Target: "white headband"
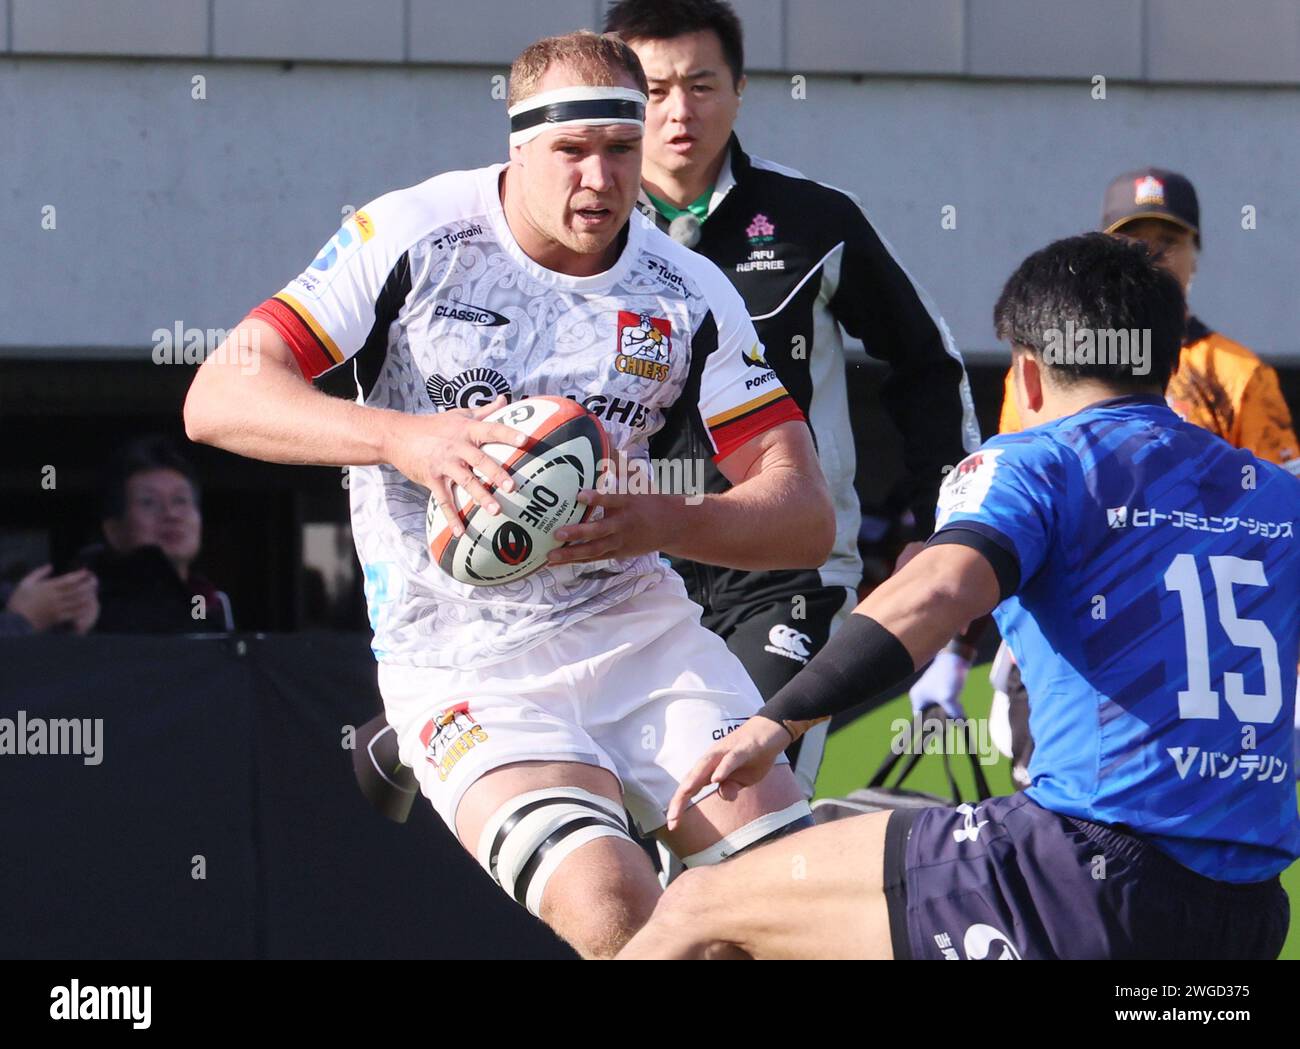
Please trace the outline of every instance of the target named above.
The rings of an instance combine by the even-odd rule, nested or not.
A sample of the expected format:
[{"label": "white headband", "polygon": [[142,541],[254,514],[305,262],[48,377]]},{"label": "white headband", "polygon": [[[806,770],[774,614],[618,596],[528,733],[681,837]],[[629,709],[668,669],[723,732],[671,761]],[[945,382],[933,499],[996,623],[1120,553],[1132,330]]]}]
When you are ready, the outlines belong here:
[{"label": "white headband", "polygon": [[531,96],[508,110],[511,128],[509,142],[511,146],[522,145],[546,131],[561,125],[599,126],[617,124],[634,124],[644,132],[645,95],[638,90],[622,87],[602,87],[585,85],[558,89]]}]

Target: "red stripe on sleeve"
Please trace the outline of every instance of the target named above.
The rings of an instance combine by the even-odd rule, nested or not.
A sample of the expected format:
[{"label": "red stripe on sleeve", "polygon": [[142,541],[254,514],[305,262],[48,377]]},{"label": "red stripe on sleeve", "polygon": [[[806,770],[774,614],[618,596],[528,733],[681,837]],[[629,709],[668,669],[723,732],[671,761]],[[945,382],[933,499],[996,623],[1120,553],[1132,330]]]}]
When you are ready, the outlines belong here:
[{"label": "red stripe on sleeve", "polygon": [[276,298],[270,298],[251,311],[250,316],[256,317],[269,323],[284,340],[293,353],[303,375],[309,381],[333,367],[335,363],[310,328],[287,304]]},{"label": "red stripe on sleeve", "polygon": [[713,458],[716,463],[727,457],[753,438],[778,425],[791,421],[800,422],[807,421],[792,397],[787,396],[752,413],[722,425],[712,430],[711,435],[718,451]]}]

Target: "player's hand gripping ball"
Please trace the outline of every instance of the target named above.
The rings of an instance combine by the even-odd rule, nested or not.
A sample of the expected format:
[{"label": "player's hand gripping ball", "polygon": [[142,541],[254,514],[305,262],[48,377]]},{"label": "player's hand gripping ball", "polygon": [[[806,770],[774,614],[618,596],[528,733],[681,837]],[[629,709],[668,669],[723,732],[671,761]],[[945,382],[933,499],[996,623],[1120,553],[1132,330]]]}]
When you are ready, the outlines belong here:
[{"label": "player's hand gripping ball", "polygon": [[553,538],[559,527],[584,521],[590,508],[576,499],[580,490],[595,489],[602,461],[609,459],[609,440],[599,419],[574,401],[561,397],[537,396],[508,405],[487,416],[485,421],[501,423],[523,432],[529,439],[522,448],[493,443],[483,444],[483,451],[502,464],[515,483],[515,491],[489,489],[503,511],[493,517],[458,486],[453,493],[466,531],[457,539],[440,507],[430,498],[427,513],[427,538],[432,561],[459,582],[475,586],[498,585],[522,579],[545,565],[548,552],[562,544]]}]

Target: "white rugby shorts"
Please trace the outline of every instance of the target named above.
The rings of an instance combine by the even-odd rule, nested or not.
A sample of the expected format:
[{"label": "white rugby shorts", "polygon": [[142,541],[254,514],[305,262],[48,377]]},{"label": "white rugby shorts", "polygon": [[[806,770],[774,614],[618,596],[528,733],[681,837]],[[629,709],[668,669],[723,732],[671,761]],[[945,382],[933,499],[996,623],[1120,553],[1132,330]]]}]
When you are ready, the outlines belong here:
[{"label": "white rugby shorts", "polygon": [[[453,833],[458,802],[470,785],[487,772],[510,763],[533,760],[574,761],[607,769],[621,782],[624,804],[644,835],[665,825],[667,805],[681,780],[708,748],[753,715],[763,702],[743,666],[721,639],[700,624],[701,609],[690,598],[675,572],[646,592],[564,628],[554,637],[514,657],[475,671],[380,663],[378,678],[388,720],[398,734],[400,759],[414,770],[424,794]],[[717,788],[711,786],[697,794],[697,801]]]}]

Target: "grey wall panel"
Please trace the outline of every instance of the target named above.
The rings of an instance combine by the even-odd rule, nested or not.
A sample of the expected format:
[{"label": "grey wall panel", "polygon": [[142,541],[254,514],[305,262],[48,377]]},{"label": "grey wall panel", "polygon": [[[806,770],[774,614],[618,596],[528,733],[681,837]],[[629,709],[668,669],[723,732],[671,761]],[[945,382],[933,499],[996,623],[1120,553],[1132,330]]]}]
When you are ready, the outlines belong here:
[{"label": "grey wall panel", "polygon": [[787,16],[785,8],[800,6],[798,0],[792,5],[781,0],[734,0],[733,5],[742,21],[747,69],[755,71],[783,69],[784,35],[784,20]]},{"label": "grey wall panel", "polygon": [[71,53],[164,56],[206,55],[208,51],[208,0],[12,0],[13,50],[28,53]]},{"label": "grey wall panel", "polygon": [[893,0],[795,0],[787,6],[787,66],[793,72],[939,73],[957,74],[963,71],[963,5],[961,0],[909,0],[904,4]]},{"label": "grey wall panel", "polygon": [[[0,121],[23,146],[0,170],[0,235],[8,249],[0,258],[0,351],[87,346],[147,355],[155,328],[230,326],[308,263],[338,225],[342,209],[439,172],[505,158],[505,106],[486,89],[485,70],[301,65],[288,72],[264,63],[160,63],[0,59]],[[805,100],[792,100],[786,75],[755,75],[746,96],[739,129],[749,149],[859,193],[880,230],[940,305],[962,346],[976,352],[995,348],[989,313],[1002,283],[1023,256],[1053,239],[1096,225],[1103,186],[1113,174],[1147,162],[1173,167],[1193,177],[1202,199],[1205,248],[1191,302],[1203,319],[1262,353],[1300,359],[1300,299],[1293,287],[1299,264],[1300,201],[1293,188],[1300,165],[1300,90],[1113,85],[1106,101],[1093,101],[1085,84],[906,79],[868,80],[811,76]],[[198,70],[207,77],[207,101],[191,100],[189,77]],[[41,229],[41,208],[56,205],[57,229]],[[1241,208],[1257,208],[1257,229],[1241,229]],[[956,207],[957,229],[941,228],[943,206]]]},{"label": "grey wall panel", "polygon": [[507,66],[526,45],[539,38],[579,29],[596,29],[595,10],[589,0],[548,0],[545,4],[531,0],[476,0],[472,3],[450,4],[445,0],[411,0],[410,56],[414,61],[454,64],[494,64]]},{"label": "grey wall panel", "polygon": [[1153,79],[1204,82],[1300,83],[1300,4],[1295,0],[1251,0],[1245,3],[1226,3],[1221,0],[1147,0],[1149,33],[1148,75]]},{"label": "grey wall panel", "polygon": [[1087,4],[1072,0],[978,0],[969,6],[968,42],[969,72],[977,75],[1007,77],[1084,78],[1099,74],[1116,78],[1139,79],[1142,74],[1142,5],[1134,0],[1091,0]]},{"label": "grey wall panel", "polygon": [[214,0],[213,27],[213,54],[217,57],[368,62],[402,62],[405,48],[404,0],[367,0],[362,5],[352,0],[277,0],[273,5],[261,0]]}]

